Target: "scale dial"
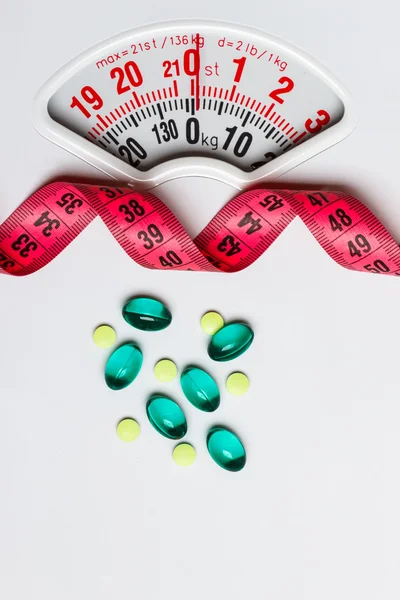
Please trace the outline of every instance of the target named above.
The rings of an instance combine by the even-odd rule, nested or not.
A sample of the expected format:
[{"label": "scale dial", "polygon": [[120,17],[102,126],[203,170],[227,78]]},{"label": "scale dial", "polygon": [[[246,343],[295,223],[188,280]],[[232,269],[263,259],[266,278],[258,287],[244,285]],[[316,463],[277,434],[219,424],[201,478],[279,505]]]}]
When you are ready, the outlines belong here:
[{"label": "scale dial", "polygon": [[194,20],[163,23],[129,31],[102,43],[84,53],[61,70],[39,91],[34,110],[35,125],[42,134],[115,178],[146,188],[177,177],[197,175],[215,178],[240,188],[264,179],[278,176],[348,135],[355,125],[354,113],[347,93],[334,77],[310,57],[286,43],[257,31],[230,24]]}]

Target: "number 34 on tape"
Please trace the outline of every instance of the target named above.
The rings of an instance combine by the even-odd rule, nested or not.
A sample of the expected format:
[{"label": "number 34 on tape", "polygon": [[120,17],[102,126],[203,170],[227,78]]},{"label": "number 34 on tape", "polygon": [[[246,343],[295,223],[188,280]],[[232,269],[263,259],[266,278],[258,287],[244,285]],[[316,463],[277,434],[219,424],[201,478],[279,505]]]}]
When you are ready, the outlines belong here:
[{"label": "number 34 on tape", "polygon": [[195,239],[191,238],[171,211],[154,195],[148,192],[138,193],[127,187],[110,187],[63,183],[49,184],[40,189],[24,202],[0,227],[0,272],[18,276],[31,274],[50,262],[89,225],[96,216],[100,216],[114,237],[132,259],[142,266],[153,269],[197,271],[236,272],[249,266],[265,251],[296,216],[300,217],[322,247],[339,265],[352,270],[377,274],[400,275],[400,248],[376,217],[357,199],[343,192],[257,189],[245,192],[230,201],[210,222]]}]

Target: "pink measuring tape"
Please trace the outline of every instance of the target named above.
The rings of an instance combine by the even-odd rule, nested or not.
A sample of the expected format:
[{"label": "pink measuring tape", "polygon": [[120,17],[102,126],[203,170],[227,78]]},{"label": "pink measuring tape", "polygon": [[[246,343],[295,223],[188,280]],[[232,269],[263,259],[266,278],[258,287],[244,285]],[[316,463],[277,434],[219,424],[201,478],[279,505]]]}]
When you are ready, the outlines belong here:
[{"label": "pink measuring tape", "polygon": [[50,262],[99,215],[117,241],[131,258],[142,266],[153,269],[197,271],[236,272],[249,266],[264,252],[295,217],[299,216],[326,252],[340,265],[352,270],[377,274],[400,275],[400,248],[376,217],[354,197],[341,192],[319,191],[255,189],[241,194],[226,204],[193,241],[173,213],[152,193],[137,193],[126,187],[96,186],[80,184],[74,185],[60,182],[48,185],[40,189],[24,202],[0,227],[0,272],[20,276],[33,273]]}]

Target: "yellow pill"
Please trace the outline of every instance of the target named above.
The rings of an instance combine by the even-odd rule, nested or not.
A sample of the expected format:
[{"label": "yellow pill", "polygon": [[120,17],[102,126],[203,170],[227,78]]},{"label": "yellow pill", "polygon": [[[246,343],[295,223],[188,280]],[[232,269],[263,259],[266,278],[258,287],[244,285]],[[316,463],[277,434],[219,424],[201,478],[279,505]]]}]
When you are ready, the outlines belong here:
[{"label": "yellow pill", "polygon": [[202,329],[206,334],[210,335],[214,335],[218,331],[224,326],[224,320],[222,316],[218,313],[214,311],[211,311],[204,314],[201,320],[200,324]]},{"label": "yellow pill", "polygon": [[227,377],[226,383],[226,387],[229,393],[236,396],[242,395],[248,391],[250,383],[248,377],[244,374],[240,372],[234,372]]},{"label": "yellow pill", "polygon": [[117,435],[122,441],[129,442],[136,440],[140,433],[140,427],[138,423],[133,419],[129,418],[125,418],[118,423],[117,428]]},{"label": "yellow pill", "polygon": [[155,364],[154,370],[154,374],[157,379],[161,382],[169,382],[173,380],[177,375],[177,369],[176,365],[172,360],[168,359],[162,359]]},{"label": "yellow pill", "polygon": [[187,443],[181,443],[174,448],[173,454],[173,458],[176,464],[180,466],[189,466],[195,461],[196,457],[196,451],[193,446]]},{"label": "yellow pill", "polygon": [[116,342],[117,336],[115,330],[111,326],[107,325],[101,325],[94,330],[93,336],[93,340],[95,344],[99,347],[104,348],[108,348],[112,346]]}]

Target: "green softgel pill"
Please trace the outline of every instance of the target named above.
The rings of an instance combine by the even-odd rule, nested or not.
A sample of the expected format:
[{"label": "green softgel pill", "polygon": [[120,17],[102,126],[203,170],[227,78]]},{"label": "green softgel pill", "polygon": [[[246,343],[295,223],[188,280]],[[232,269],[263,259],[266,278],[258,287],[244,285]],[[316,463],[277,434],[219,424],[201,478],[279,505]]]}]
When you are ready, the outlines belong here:
[{"label": "green softgel pill", "polygon": [[142,366],[143,356],[139,347],[134,342],[129,342],[117,348],[110,356],[105,367],[105,380],[108,387],[114,390],[120,390],[125,388],[133,382],[139,373]]},{"label": "green softgel pill", "polygon": [[207,438],[207,447],[210,455],[215,462],[222,468],[229,471],[234,472],[240,471],[245,466],[246,460],[246,454],[244,446],[238,436],[228,429],[221,427],[214,427],[209,432]]},{"label": "green softgel pill", "polygon": [[191,404],[200,410],[207,412],[213,412],[219,407],[220,401],[220,392],[217,384],[211,376],[205,370],[192,366],[188,366],[183,370],[180,381],[183,392]]},{"label": "green softgel pill", "polygon": [[222,362],[232,360],[240,356],[249,348],[253,341],[254,337],[254,332],[249,326],[243,323],[232,323],[225,326],[216,333],[212,338],[208,346],[208,353],[211,359],[215,361]]},{"label": "green softgel pill", "polygon": [[180,439],[187,433],[187,423],[185,415],[180,407],[174,400],[162,395],[154,394],[149,399],[146,406],[146,410],[148,418],[153,427],[162,435],[170,439]]},{"label": "green softgel pill", "polygon": [[122,312],[124,320],[135,328],[146,331],[159,331],[164,329],[169,326],[172,320],[172,316],[168,308],[161,302],[152,298],[144,297],[136,297],[127,302],[124,306]]},{"label": "green softgel pill", "polygon": [[196,457],[196,451],[193,446],[187,443],[181,443],[174,448],[173,455],[173,459],[177,465],[182,466],[190,466],[195,461]]}]

